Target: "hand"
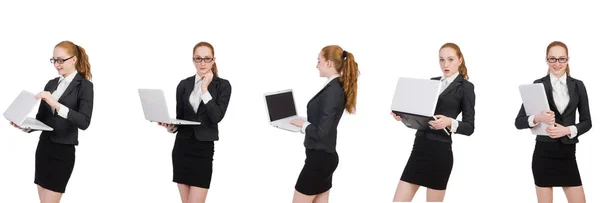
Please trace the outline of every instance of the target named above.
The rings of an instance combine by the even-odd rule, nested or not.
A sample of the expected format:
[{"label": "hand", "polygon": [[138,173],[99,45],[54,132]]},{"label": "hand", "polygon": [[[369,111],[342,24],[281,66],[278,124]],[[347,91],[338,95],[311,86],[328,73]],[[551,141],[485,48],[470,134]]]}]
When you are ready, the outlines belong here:
[{"label": "hand", "polygon": [[398,116],[393,112],[392,112],[389,114],[393,116],[395,120],[400,121],[403,119],[399,116]]},{"label": "hand", "polygon": [[158,125],[165,127],[167,130],[172,131],[175,127],[175,125],[171,124],[161,123],[163,122],[158,122]]},{"label": "hand", "polygon": [[556,139],[557,139],[570,134],[570,129],[559,124],[554,124],[554,126],[550,126],[546,128],[546,130],[551,138]]},{"label": "hand", "polygon": [[290,122],[290,123],[299,127],[302,127],[305,122],[303,119],[298,118],[296,119],[295,119],[291,121]]},{"label": "hand", "polygon": [[30,131],[28,130],[30,129],[22,128],[11,121],[10,124],[14,127],[22,131],[26,132]]},{"label": "hand", "polygon": [[59,104],[54,98],[53,98],[51,93],[47,91],[41,91],[43,92],[39,92],[35,97],[37,99],[41,99],[45,101],[52,107],[56,109],[58,108]]},{"label": "hand", "polygon": [[553,125],[555,122],[555,115],[553,111],[549,110],[545,110],[545,111],[539,113],[534,116],[534,123],[536,124],[540,122],[541,122],[545,123],[549,125]]},{"label": "hand", "polygon": [[438,130],[444,129],[452,124],[452,119],[449,118],[443,115],[436,115],[434,116],[438,119],[437,120],[431,121],[429,121],[429,124],[434,128]]},{"label": "hand", "polygon": [[201,87],[203,92],[207,92],[208,91],[207,89],[209,85],[212,81],[214,75],[211,69],[211,71],[205,74],[202,78],[202,82]]}]

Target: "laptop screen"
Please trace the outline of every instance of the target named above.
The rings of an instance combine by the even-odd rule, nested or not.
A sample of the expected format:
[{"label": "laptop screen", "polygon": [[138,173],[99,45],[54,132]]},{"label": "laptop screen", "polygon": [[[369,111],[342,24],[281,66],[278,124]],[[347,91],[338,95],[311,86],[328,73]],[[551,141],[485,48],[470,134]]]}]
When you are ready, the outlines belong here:
[{"label": "laptop screen", "polygon": [[289,117],[297,115],[293,95],[291,91],[289,92],[285,92],[283,93],[270,95],[266,96],[267,107],[270,119],[270,122]]}]

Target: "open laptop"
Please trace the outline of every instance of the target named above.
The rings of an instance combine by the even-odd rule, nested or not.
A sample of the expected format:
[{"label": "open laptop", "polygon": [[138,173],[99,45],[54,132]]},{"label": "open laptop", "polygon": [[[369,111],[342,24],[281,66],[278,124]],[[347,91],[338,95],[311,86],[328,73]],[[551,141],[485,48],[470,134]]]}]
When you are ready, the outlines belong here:
[{"label": "open laptop", "polygon": [[168,111],[167,104],[164,93],[161,89],[138,89],[138,91],[142,106],[144,114],[146,120],[153,122],[158,122],[175,125],[200,125],[200,122],[183,120],[171,118]]},{"label": "open laptop", "polygon": [[294,132],[299,132],[303,129],[290,123],[291,120],[298,118],[300,118],[306,121],[306,118],[298,116],[297,114],[295,102],[293,95],[293,91],[290,89],[286,89],[288,90],[284,90],[266,93],[265,98],[266,107],[270,125],[282,129]]},{"label": "open laptop", "polygon": [[33,93],[23,90],[17,97],[10,105],[4,113],[4,117],[18,126],[25,129],[32,130],[53,131],[53,128],[34,118],[28,117],[28,115],[35,107],[38,104],[39,100],[35,98],[35,96]]},{"label": "open laptop", "polygon": [[[437,120],[434,115],[441,88],[441,83],[439,80],[421,79],[401,77],[398,80],[391,107],[392,112],[401,117],[404,124],[407,127],[419,130],[433,129],[428,122],[432,120]],[[444,129],[448,135],[448,129]]]},{"label": "open laptop", "polygon": [[[520,84],[519,89],[523,104],[527,116],[531,116],[546,110],[550,110],[549,104],[547,99],[546,94],[544,87],[542,83],[537,83],[533,84],[529,84],[521,85]],[[548,135],[545,129],[549,126],[545,123],[541,122],[534,127],[530,129],[532,134],[537,135]]]}]

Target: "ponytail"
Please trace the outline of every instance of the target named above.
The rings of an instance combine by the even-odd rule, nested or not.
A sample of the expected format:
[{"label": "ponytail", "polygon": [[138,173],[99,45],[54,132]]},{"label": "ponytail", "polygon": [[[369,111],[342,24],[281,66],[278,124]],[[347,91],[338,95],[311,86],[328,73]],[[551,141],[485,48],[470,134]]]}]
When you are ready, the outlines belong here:
[{"label": "ponytail", "polygon": [[358,66],[354,59],[353,54],[348,52],[344,51],[346,53],[346,57],[342,64],[341,79],[346,99],[345,107],[348,113],[355,113],[356,109],[357,89],[357,80],[359,73]]},{"label": "ponytail", "polygon": [[86,80],[90,80],[92,78],[91,67],[90,63],[89,62],[88,56],[84,48],[81,47],[77,45],[75,45],[77,50],[77,59],[76,68],[79,73],[81,73]]},{"label": "ponytail", "polygon": [[346,99],[345,108],[347,112],[353,114],[356,110],[357,88],[357,79],[359,74],[358,66],[354,58],[353,54],[344,50],[340,47],[336,45],[330,45],[323,48],[321,52],[322,56],[327,60],[332,61],[334,65],[336,70],[341,74],[340,78]]}]

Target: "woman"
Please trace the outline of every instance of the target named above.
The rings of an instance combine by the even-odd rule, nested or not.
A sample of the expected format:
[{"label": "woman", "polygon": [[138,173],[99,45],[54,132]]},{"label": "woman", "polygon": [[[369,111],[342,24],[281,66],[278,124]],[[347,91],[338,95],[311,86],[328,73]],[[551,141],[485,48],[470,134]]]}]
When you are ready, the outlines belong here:
[{"label": "woman", "polygon": [[[432,78],[432,80],[441,80],[442,84],[442,91],[437,102],[435,113],[437,120],[428,122],[435,129],[427,130],[417,130],[412,152],[397,187],[396,192],[394,197],[394,201],[398,201],[407,202],[411,201],[420,186],[427,187],[427,201],[443,201],[447,184],[450,176],[453,164],[453,155],[451,145],[452,143],[451,134],[456,133],[469,136],[474,132],[475,100],[474,85],[468,81],[467,69],[465,63],[463,54],[458,46],[453,43],[446,43],[439,49],[439,63],[443,76]],[[390,114],[399,122],[402,118],[392,113]],[[462,121],[456,120],[456,117],[462,112]]]},{"label": "woman", "polygon": [[320,76],[328,78],[324,86],[309,102],[307,106],[308,122],[301,119],[292,120],[291,123],[302,128],[302,133],[305,133],[304,145],[306,149],[306,157],[305,164],[300,174],[295,187],[293,202],[297,203],[306,202],[328,202],[329,191],[332,186],[332,176],[338,164],[339,159],[336,150],[337,127],[345,108],[348,113],[354,113],[356,108],[358,66],[352,54],[343,50],[342,48],[336,45],[331,45],[323,48],[318,57],[317,69],[319,70]]},{"label": "woman", "polygon": [[[538,202],[553,202],[553,192],[552,187],[562,187],[569,203],[585,202],[585,196],[575,156],[576,146],[575,144],[579,142],[578,137],[590,130],[592,126],[587,93],[583,82],[570,76],[568,49],[564,42],[554,41],[547,46],[546,53],[546,62],[548,66],[547,76],[534,81],[534,83],[543,83],[550,109],[534,115],[527,116],[523,106],[522,106],[515,120],[516,129],[530,129],[541,122],[551,125],[546,130],[549,135],[537,135],[536,143],[532,161],[532,169],[535,182]],[[576,111],[579,111],[579,123],[576,124]]]},{"label": "woman", "polygon": [[[50,60],[60,76],[49,81],[42,92],[36,94],[36,99],[42,99],[35,118],[53,128],[53,131],[43,131],[40,136],[35,155],[35,178],[34,182],[37,186],[40,202],[59,202],[65,190],[73,170],[75,162],[75,147],[78,143],[78,129],[86,130],[90,125],[93,108],[93,83],[89,81],[91,77],[90,65],[87,54],[83,48],[69,41],[63,41],[56,45],[53,52],[53,56]],[[32,132],[31,130],[23,129],[11,122],[12,125],[26,132]]]},{"label": "woman", "polygon": [[163,123],[157,123],[165,127],[170,132],[177,134],[172,154],[173,174],[173,181],[177,183],[182,203],[192,203],[205,202],[212,176],[212,166],[214,151],[214,141],[218,141],[218,123],[223,119],[229,103],[231,92],[231,87],[229,81],[218,77],[214,54],[214,49],[212,45],[206,42],[199,42],[193,49],[193,60],[196,70],[196,74],[181,81],[177,87],[176,96],[176,118],[192,121],[199,121],[201,125],[181,125],[177,126]]}]

